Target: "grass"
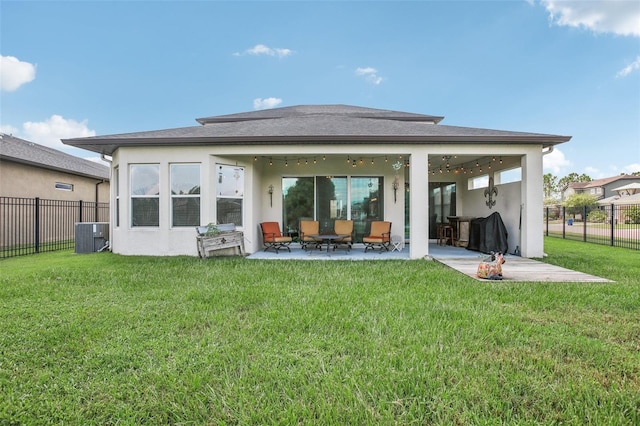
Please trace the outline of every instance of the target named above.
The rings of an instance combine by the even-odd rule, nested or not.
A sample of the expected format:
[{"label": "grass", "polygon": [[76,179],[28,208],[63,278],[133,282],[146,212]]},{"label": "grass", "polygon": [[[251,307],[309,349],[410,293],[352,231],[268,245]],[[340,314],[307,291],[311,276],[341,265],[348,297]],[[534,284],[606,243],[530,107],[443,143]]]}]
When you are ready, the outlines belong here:
[{"label": "grass", "polygon": [[219,259],[126,257],[105,253],[78,255],[68,252],[50,253],[0,261],[0,424],[557,424],[638,424],[640,417],[640,266],[637,251],[546,238],[547,262],[613,279],[617,283],[538,283],[478,282],[432,261],[312,262]]}]

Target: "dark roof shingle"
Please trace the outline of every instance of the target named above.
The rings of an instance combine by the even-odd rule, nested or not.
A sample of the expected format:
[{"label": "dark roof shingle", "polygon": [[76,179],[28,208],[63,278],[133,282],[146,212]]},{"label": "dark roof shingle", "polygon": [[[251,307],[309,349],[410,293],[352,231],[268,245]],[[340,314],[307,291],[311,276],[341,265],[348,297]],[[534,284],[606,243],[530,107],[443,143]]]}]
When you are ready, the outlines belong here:
[{"label": "dark roof shingle", "polygon": [[5,134],[0,134],[0,159],[7,160],[40,167],[92,178],[107,180],[109,179],[109,169],[107,166],[88,160],[70,155],[57,150]]}]

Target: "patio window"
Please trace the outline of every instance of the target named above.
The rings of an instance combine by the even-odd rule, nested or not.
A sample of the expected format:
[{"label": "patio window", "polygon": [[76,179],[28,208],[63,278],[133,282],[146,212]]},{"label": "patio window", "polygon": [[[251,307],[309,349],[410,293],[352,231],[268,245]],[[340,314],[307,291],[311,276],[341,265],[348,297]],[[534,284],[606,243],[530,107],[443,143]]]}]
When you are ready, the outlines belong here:
[{"label": "patio window", "polygon": [[244,187],[244,167],[222,165],[216,165],[217,172],[216,183],[217,194],[216,211],[216,216],[218,224],[227,223],[233,223],[239,227],[243,227],[243,209]]},{"label": "patio window", "polygon": [[434,239],[437,237],[436,233],[437,223],[447,223],[448,221],[447,216],[456,216],[456,184],[449,182],[431,182],[429,185],[429,227],[430,233],[429,238]]},{"label": "patio window", "polygon": [[490,175],[487,174],[483,175],[471,178],[468,179],[468,190],[470,190],[486,188],[489,186],[489,176]]},{"label": "patio window", "polygon": [[521,167],[516,167],[518,168],[509,169],[501,171],[495,174],[496,184],[505,184],[510,183],[517,182],[521,181],[522,177],[522,171]]},{"label": "patio window", "polygon": [[200,226],[200,164],[170,164],[171,178],[171,207],[172,227],[191,226]]},{"label": "patio window", "polygon": [[133,164],[130,166],[131,210],[131,227],[159,227],[159,164]]}]

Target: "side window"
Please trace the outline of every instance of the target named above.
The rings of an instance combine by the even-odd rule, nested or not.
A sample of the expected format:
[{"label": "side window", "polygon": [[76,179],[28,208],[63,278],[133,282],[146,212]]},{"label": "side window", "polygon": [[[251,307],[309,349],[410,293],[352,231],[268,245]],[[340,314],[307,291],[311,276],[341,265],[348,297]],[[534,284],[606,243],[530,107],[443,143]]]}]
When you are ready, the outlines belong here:
[{"label": "side window", "polygon": [[131,183],[130,187],[131,195],[131,227],[159,227],[159,164],[134,164],[130,166],[130,175]]},{"label": "side window", "polygon": [[218,223],[233,223],[237,226],[242,227],[243,223],[244,176],[244,167],[222,165],[218,164],[216,167],[216,215]]},{"label": "side window", "polygon": [[171,223],[173,227],[190,226],[200,226],[200,165],[196,164],[170,164],[171,190]]},{"label": "side window", "polygon": [[115,226],[118,227],[120,226],[120,206],[119,173],[119,167],[115,167],[114,170],[113,180],[115,196],[115,213],[114,211],[115,219]]}]

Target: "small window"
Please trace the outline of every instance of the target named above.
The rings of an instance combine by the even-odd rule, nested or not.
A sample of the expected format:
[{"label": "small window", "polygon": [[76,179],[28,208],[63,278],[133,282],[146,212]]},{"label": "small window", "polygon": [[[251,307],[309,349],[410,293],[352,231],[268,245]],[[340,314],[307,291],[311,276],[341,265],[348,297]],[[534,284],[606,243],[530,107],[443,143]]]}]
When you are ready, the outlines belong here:
[{"label": "small window", "polygon": [[483,176],[479,176],[472,178],[471,177],[468,181],[468,190],[471,190],[484,188],[488,187],[489,183],[489,175],[481,175]]},{"label": "small window", "polygon": [[505,184],[509,183],[518,182],[522,180],[522,171],[521,167],[517,167],[517,168],[500,171],[496,176],[497,184]]},{"label": "small window", "polygon": [[64,183],[58,182],[56,182],[55,185],[55,189],[59,190],[68,191],[73,191],[74,187],[73,184]]}]

